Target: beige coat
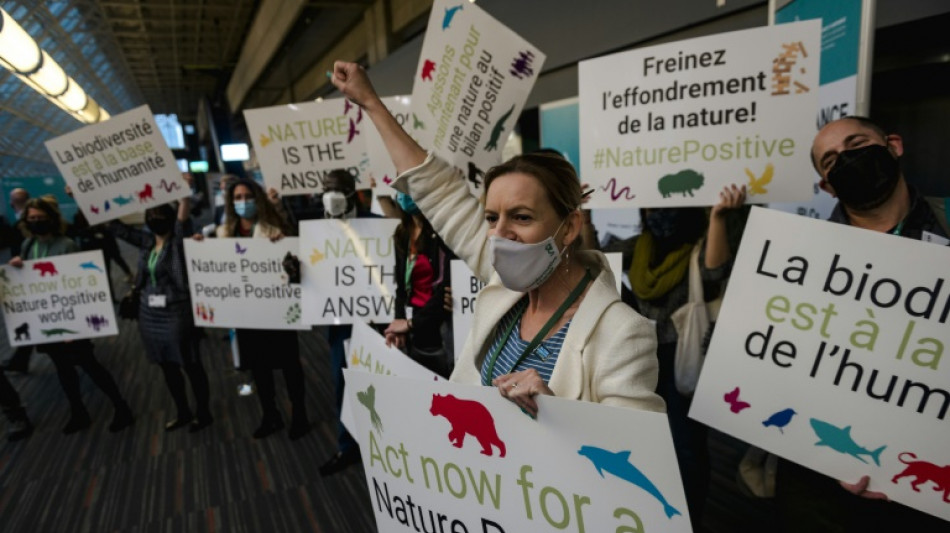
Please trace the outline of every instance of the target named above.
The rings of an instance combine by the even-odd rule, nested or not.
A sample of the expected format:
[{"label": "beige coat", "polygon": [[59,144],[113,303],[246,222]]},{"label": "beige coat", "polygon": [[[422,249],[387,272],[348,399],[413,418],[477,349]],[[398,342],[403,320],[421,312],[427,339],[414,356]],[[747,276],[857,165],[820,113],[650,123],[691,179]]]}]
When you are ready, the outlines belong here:
[{"label": "beige coat", "polygon": [[[652,411],[664,411],[664,402],[654,392],[657,381],[656,337],[654,328],[647,320],[621,301],[605,257],[599,251],[580,252],[580,260],[600,271],[571,321],[549,384],[556,396]],[[404,173],[393,183],[395,188],[411,196],[437,232],[454,252],[467,263],[476,276],[490,281],[478,296],[474,310],[473,325],[451,378],[456,383],[481,384],[480,369],[496,333],[496,325],[524,294],[505,289],[492,267],[487,231],[481,204],[470,192],[462,174],[442,160],[430,155],[423,164]]]}]

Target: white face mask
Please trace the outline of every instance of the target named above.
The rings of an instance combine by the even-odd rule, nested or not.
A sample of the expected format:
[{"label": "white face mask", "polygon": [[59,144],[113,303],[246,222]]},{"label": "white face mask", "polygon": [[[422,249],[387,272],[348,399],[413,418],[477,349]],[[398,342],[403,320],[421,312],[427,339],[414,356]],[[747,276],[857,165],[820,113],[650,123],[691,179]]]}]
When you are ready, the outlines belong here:
[{"label": "white face mask", "polygon": [[347,212],[347,195],[338,191],[325,191],[322,196],[322,200],[325,212],[330,217],[336,218],[341,217]]},{"label": "white face mask", "polygon": [[496,236],[489,237],[493,265],[505,287],[516,292],[526,292],[536,289],[546,281],[559,265],[563,251],[557,249],[555,238],[561,227],[560,225],[553,235],[538,243],[530,244],[523,243]]}]

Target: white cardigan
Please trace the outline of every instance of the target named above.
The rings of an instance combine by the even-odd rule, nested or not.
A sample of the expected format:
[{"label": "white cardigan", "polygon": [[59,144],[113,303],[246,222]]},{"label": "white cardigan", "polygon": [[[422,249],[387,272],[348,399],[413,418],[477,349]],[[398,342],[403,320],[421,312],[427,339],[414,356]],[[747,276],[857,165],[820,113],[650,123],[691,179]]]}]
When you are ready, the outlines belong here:
[{"label": "white cardigan", "polygon": [[[596,264],[600,271],[572,319],[548,385],[557,396],[658,412],[664,411],[664,401],[654,393],[658,372],[655,331],[649,321],[622,302],[615,288],[615,281],[604,255],[594,251],[583,251],[577,256],[585,264]],[[487,231],[481,204],[470,192],[461,172],[430,153],[424,163],[400,175],[392,187],[409,194],[446,244],[483,280],[490,280],[478,295],[474,310],[473,325],[451,378],[456,383],[481,384],[481,365],[495,337],[497,324],[524,294],[505,289],[492,267]]]}]

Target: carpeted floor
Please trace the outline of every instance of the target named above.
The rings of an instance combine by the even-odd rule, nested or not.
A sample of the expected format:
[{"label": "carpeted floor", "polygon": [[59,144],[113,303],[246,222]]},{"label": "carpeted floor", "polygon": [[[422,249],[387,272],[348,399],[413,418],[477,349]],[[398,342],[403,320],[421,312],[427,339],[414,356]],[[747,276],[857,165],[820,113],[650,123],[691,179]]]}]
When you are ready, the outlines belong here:
[{"label": "carpeted floor", "polygon": [[[203,361],[210,377],[214,424],[198,433],[164,431],[164,423],[174,417],[174,407],[158,367],[146,362],[135,322],[120,321],[120,335],[95,341],[97,358],[111,371],[138,419],[133,427],[113,435],[107,429],[113,413],[110,402],[86,377],[82,377],[83,397],[95,422],[89,430],[68,436],[59,432],[69,417],[68,406],[48,356],[34,352],[29,375],[9,373],[8,378],[19,393],[37,430],[29,439],[11,444],[0,438],[0,532],[26,532],[367,532],[376,531],[362,469],[359,465],[324,479],[316,469],[335,452],[335,429],[327,343],[316,330],[299,333],[307,387],[307,405],[314,430],[304,438],[291,443],[285,431],[257,441],[250,436],[261,418],[256,396],[238,396],[238,386],[251,380],[248,374],[234,370],[223,330],[209,329],[202,343]],[[278,371],[278,400],[289,423],[290,405]],[[0,358],[10,354],[5,330],[0,335]],[[121,282],[115,285],[120,292],[126,288]]]}]

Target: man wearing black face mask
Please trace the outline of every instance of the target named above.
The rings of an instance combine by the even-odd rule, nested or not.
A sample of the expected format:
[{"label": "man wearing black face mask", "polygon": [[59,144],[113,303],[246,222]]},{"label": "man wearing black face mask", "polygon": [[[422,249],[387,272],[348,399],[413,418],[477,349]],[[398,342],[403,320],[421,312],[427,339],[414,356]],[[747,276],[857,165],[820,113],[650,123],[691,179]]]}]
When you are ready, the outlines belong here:
[{"label": "man wearing black face mask", "polygon": [[830,221],[921,240],[927,233],[942,237],[946,235],[929,206],[913,187],[907,183],[900,169],[899,159],[903,154],[903,144],[900,135],[888,134],[877,124],[864,117],[846,117],[827,124],[819,131],[812,145],[812,161],[821,178],[819,186],[828,193],[838,198],[839,202],[831,216]]},{"label": "man wearing black face mask", "polygon": [[[905,179],[900,169],[899,159],[903,154],[903,144],[900,135],[886,133],[879,125],[864,117],[847,117],[826,124],[815,137],[811,152],[812,162],[821,179],[818,186],[839,200],[829,221],[920,240],[929,234],[946,238],[945,233],[927,202]],[[884,493],[868,490],[868,475],[854,484],[839,482],[789,461],[779,460],[776,482],[776,501],[783,532],[825,530],[846,531],[946,531],[946,522],[903,506],[886,504],[887,497]]]}]

